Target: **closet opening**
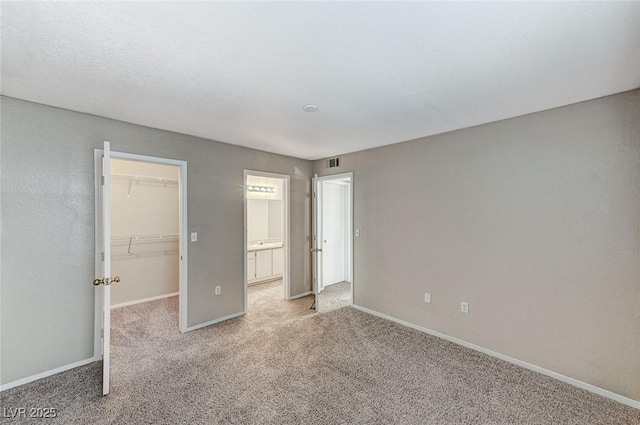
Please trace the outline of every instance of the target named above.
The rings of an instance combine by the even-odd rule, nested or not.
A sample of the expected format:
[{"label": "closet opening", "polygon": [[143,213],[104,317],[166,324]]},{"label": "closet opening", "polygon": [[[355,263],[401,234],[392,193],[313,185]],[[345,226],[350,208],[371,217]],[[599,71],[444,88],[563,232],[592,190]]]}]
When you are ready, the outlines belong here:
[{"label": "closet opening", "polygon": [[[187,225],[186,220],[187,198],[186,191],[187,163],[183,161],[112,151],[110,163],[111,202],[110,213],[111,270],[113,276],[119,276],[121,281],[110,285],[110,310],[129,315],[130,311],[141,317],[146,315],[143,310],[153,308],[155,314],[163,314],[158,320],[174,322],[175,327],[182,332],[187,332],[187,320],[186,295],[187,291],[186,246]],[[96,297],[96,322],[95,353],[101,353],[100,336],[103,332],[102,301]],[[101,226],[96,225],[96,245],[102,240]],[[96,249],[96,270],[100,268],[101,261],[99,249]]]},{"label": "closet opening", "polygon": [[177,313],[179,302],[179,278],[180,261],[179,257],[180,215],[179,167],[172,165],[136,161],[113,158],[111,162],[111,249],[112,273],[121,277],[122,282],[111,286],[111,310],[166,298],[172,298],[166,308],[176,312],[176,327],[178,327]]},{"label": "closet opening", "polygon": [[290,176],[265,172],[245,170],[244,177],[244,204],[245,226],[244,244],[245,286],[245,314],[260,305],[268,309],[271,302],[290,299],[289,266],[289,192]]},{"label": "closet opening", "polygon": [[[140,349],[140,337],[153,336],[156,341],[162,341],[159,335],[187,330],[188,255],[187,250],[187,161],[111,151],[110,142],[104,141],[102,150],[94,149],[95,191],[95,278],[94,358],[103,358],[103,396],[110,392],[110,374],[112,351],[115,360],[114,365],[122,367],[118,360],[123,351]],[[112,337],[112,316],[114,332]]]}]

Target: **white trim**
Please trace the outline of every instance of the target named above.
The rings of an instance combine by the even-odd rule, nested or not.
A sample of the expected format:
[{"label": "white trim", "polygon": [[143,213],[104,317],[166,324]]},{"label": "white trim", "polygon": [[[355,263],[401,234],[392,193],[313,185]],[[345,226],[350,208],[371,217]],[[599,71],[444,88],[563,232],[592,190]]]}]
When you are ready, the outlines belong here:
[{"label": "white trim", "polygon": [[411,328],[446,340],[471,349],[525,368],[541,374],[558,380],[629,406],[640,410],[640,402],[610,391],[561,374],[535,365],[488,349],[430,329],[408,322],[402,320],[358,305],[353,304],[352,307],[364,312]]},{"label": "white trim", "polygon": [[100,356],[87,359],[73,363],[49,370],[38,374],[23,378],[4,384],[0,385],[0,391],[4,391],[12,388],[26,384],[43,378],[72,369],[92,363],[100,360],[102,358]]},{"label": "white trim", "polygon": [[237,313],[220,318],[216,319],[187,328],[186,331],[187,332],[193,331],[202,328],[221,322],[235,318],[246,314],[244,312],[240,312],[238,313]]},{"label": "white trim", "polygon": [[247,237],[248,233],[247,216],[247,176],[265,177],[283,180],[284,223],[283,230],[284,265],[282,278],[283,282],[284,300],[291,300],[290,293],[291,292],[290,283],[291,266],[290,255],[291,251],[290,246],[291,222],[290,215],[290,205],[291,193],[290,186],[291,176],[286,174],[282,174],[260,171],[245,169],[243,173],[243,221],[244,225],[243,229],[244,233],[243,242],[243,274],[244,301],[243,314],[248,313],[248,288],[247,263],[246,257],[247,253]]},{"label": "white trim", "polygon": [[125,302],[119,304],[111,305],[111,310],[127,306],[129,306],[143,303],[157,300],[171,297],[180,295],[178,291],[174,293],[164,294],[162,295],[136,300]]},{"label": "white trim", "polygon": [[309,291],[293,296],[290,297],[290,300],[292,300],[304,297],[309,295],[313,295],[314,293],[314,291]]}]

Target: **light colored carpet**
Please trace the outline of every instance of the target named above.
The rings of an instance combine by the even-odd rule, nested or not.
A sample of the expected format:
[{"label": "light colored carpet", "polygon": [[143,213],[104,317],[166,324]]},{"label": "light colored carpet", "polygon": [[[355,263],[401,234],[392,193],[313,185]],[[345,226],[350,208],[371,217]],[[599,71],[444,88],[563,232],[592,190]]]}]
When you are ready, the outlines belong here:
[{"label": "light colored carpet", "polygon": [[326,286],[322,292],[318,295],[316,307],[318,311],[323,313],[331,311],[351,305],[351,284],[348,282],[341,282],[332,285]]},{"label": "light colored carpet", "polygon": [[101,363],[96,363],[34,382],[1,393],[2,407],[53,407],[58,409],[58,419],[37,420],[31,423],[99,424],[494,424],[640,424],[639,411],[505,362],[356,310],[349,307],[319,314],[310,309],[312,296],[288,302],[281,300],[281,287],[262,288],[251,295],[249,315],[185,334],[177,331],[177,298],[172,298],[114,310],[113,365],[112,394],[100,397]]}]

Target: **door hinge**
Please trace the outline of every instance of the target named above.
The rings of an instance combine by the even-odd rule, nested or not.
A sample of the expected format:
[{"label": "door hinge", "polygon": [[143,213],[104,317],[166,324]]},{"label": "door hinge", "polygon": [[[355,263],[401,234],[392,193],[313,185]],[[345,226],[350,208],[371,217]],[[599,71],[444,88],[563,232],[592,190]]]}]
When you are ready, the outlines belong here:
[{"label": "door hinge", "polygon": [[105,182],[105,178],[104,176],[100,176],[100,184],[104,186]]},{"label": "door hinge", "polygon": [[101,252],[101,261],[103,261],[104,263],[105,259],[105,253],[103,252]]}]

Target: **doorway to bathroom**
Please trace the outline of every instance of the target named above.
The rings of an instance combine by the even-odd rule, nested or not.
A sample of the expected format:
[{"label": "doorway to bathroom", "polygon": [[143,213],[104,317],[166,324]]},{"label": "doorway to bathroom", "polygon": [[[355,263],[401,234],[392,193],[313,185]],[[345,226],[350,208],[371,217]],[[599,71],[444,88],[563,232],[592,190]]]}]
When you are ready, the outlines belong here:
[{"label": "doorway to bathroom", "polygon": [[260,306],[268,307],[272,302],[290,299],[289,265],[289,234],[290,230],[289,217],[290,176],[259,171],[245,170],[244,177],[244,242],[245,290],[244,309],[245,313]]}]

